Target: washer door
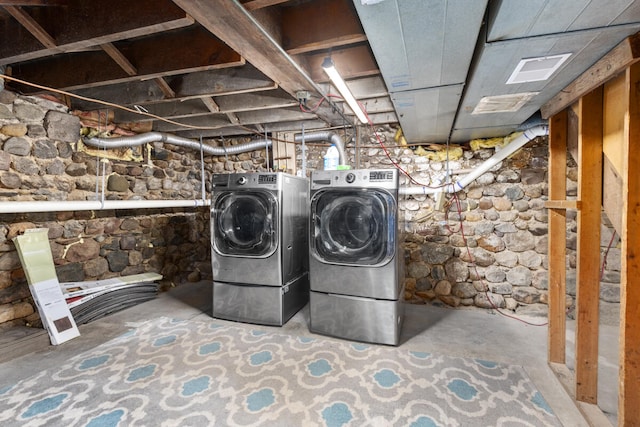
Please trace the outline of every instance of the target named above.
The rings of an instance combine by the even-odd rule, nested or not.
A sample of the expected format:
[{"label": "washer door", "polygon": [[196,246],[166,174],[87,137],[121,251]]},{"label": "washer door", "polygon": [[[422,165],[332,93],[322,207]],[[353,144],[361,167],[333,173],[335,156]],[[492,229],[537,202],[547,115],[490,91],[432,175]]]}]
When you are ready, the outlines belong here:
[{"label": "washer door", "polygon": [[360,189],[356,190],[327,190],[316,193],[311,200],[312,217],[311,232],[311,252],[319,260],[326,263],[351,265],[378,266],[388,263],[394,257],[395,249],[397,207],[393,196],[384,190],[372,189]]},{"label": "washer door", "polygon": [[256,191],[242,191],[240,192],[222,192],[215,200],[212,213],[213,231],[213,242],[215,251],[222,255],[254,257],[268,257],[277,249],[277,225],[278,211],[277,201],[271,193]]}]

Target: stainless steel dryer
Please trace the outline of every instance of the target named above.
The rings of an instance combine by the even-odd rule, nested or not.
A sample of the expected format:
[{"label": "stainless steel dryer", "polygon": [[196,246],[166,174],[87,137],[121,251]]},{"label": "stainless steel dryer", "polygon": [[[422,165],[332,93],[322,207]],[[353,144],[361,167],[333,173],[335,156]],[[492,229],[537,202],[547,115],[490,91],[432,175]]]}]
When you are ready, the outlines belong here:
[{"label": "stainless steel dryer", "polygon": [[310,328],[313,332],[360,341],[394,345],[399,343],[403,313],[403,306],[400,300],[404,278],[404,261],[399,239],[398,203],[398,172],[394,169],[376,170],[312,171],[311,181],[310,262]]},{"label": "stainless steel dryer", "polygon": [[250,173],[216,174],[212,179],[211,224],[213,283],[213,317],[251,323],[281,326],[308,302],[309,281],[308,268],[308,210],[309,188],[307,179],[278,172],[274,173]]}]

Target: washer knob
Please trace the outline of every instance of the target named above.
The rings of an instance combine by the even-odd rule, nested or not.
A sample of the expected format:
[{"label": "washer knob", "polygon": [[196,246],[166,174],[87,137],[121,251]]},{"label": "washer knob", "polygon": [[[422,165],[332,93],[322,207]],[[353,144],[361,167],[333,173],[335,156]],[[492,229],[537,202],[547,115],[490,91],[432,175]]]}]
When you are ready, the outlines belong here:
[{"label": "washer knob", "polygon": [[247,178],[245,176],[241,176],[237,181],[237,182],[239,185],[243,185],[247,183]]},{"label": "washer knob", "polygon": [[355,181],[356,177],[354,173],[348,173],[346,176],[346,182],[349,183],[353,183]]}]

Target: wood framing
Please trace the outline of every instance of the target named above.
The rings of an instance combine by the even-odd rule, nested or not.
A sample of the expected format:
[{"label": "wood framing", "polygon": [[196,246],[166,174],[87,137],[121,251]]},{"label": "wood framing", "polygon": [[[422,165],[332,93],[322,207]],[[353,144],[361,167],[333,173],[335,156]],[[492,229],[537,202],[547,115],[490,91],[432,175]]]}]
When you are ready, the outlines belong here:
[{"label": "wood framing", "polygon": [[579,104],[579,126],[578,149],[579,156],[578,176],[578,197],[581,202],[581,207],[577,215],[578,230],[576,278],[577,297],[576,312],[576,399],[588,403],[597,403],[597,393],[600,279],[599,275],[600,261],[600,240],[602,185],[603,109],[603,91],[601,87],[580,98]]},{"label": "wood framing", "polygon": [[640,425],[640,279],[640,153],[638,143],[640,139],[640,93],[638,93],[640,85],[640,64],[636,63],[626,70],[627,112],[625,116],[625,147],[622,176],[623,182],[622,228],[621,237],[622,244],[621,283],[620,365],[619,376],[619,400],[618,417],[619,425],[629,426]]},{"label": "wood framing", "polygon": [[549,317],[548,340],[548,361],[554,363],[565,363],[566,347],[566,322],[565,315],[566,275],[566,210],[561,207],[566,195],[567,132],[568,118],[568,111],[564,110],[552,117],[550,121],[549,140],[549,198],[552,200],[545,205],[549,210],[548,234],[554,238],[549,239]]}]

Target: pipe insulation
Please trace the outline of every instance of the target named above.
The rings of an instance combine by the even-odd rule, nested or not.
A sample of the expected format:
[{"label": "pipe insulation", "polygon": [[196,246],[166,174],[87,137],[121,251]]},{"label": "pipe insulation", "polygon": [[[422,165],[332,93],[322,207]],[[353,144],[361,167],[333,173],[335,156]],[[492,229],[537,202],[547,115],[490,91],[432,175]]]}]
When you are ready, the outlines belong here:
[{"label": "pipe insulation", "polygon": [[523,134],[517,137],[506,146],[497,151],[494,155],[457,181],[442,187],[435,188],[422,186],[404,187],[399,189],[400,194],[405,195],[422,195],[440,193],[440,192],[453,193],[460,191],[483,174],[492,168],[497,164],[520,149],[527,143],[539,136],[543,136],[548,135],[548,125],[539,125],[523,131]]},{"label": "pipe insulation", "polygon": [[338,151],[339,155],[339,165],[346,165],[345,144],[341,137],[336,133],[332,131],[317,131],[313,132],[298,134],[294,134],[294,142],[317,142],[326,141],[331,143],[335,145]]},{"label": "pipe insulation", "polygon": [[83,142],[87,145],[95,147],[108,149],[117,148],[127,148],[154,142],[161,142],[192,149],[199,152],[202,147],[202,151],[207,154],[216,156],[233,155],[265,148],[272,145],[272,141],[268,139],[253,141],[244,144],[232,145],[228,147],[214,147],[206,145],[201,146],[199,142],[169,134],[160,132],[149,132],[136,135],[111,138],[83,138]]}]

